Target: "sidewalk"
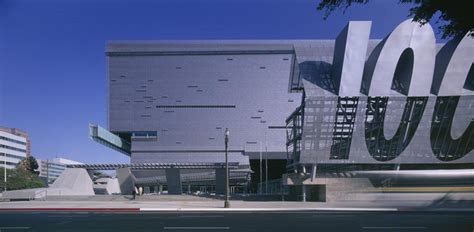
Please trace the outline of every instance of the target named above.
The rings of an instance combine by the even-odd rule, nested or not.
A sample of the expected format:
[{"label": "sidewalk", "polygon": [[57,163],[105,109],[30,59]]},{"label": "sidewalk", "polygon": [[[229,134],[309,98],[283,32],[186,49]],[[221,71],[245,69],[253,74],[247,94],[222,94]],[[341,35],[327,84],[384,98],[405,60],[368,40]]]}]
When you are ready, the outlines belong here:
[{"label": "sidewalk", "polygon": [[317,202],[261,201],[243,201],[239,200],[231,201],[231,208],[227,209],[223,208],[224,202],[221,200],[191,200],[167,201],[128,200],[124,198],[118,198],[114,200],[107,201],[97,200],[75,200],[72,198],[69,200],[57,200],[51,201],[47,200],[0,202],[0,212],[11,211],[89,211],[93,212],[98,211],[143,211],[166,212],[174,211],[178,212],[182,211],[187,212],[214,211],[321,211],[427,211],[466,211],[474,212],[474,202],[461,202],[457,201],[439,202],[409,201],[375,202],[360,201],[356,202]]}]

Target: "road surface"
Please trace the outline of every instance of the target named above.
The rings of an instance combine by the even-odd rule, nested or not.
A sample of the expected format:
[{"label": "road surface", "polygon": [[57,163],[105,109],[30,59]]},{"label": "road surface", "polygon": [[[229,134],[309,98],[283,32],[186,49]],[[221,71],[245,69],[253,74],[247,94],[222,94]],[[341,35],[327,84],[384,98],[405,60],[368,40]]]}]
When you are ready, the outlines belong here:
[{"label": "road surface", "polygon": [[474,212],[400,211],[384,211],[380,212],[370,211],[291,211],[241,212],[237,211],[227,212],[127,212],[94,212],[90,211],[76,212],[61,211],[25,212],[12,212],[2,211],[0,215],[0,231],[118,231],[164,231],[169,232],[188,231],[269,231],[274,232],[281,231],[290,232],[323,231],[362,231],[366,232],[383,231],[425,231],[474,232]]}]

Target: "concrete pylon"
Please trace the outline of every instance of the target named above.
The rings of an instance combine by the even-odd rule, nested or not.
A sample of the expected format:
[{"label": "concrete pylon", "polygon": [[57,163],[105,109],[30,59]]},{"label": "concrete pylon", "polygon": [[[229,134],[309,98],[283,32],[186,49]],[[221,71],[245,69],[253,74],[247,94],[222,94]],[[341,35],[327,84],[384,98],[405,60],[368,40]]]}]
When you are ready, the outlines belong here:
[{"label": "concrete pylon", "polygon": [[119,194],[121,193],[120,186],[119,182],[117,178],[109,178],[107,182],[107,187],[106,185],[107,193],[110,195],[115,194]]},{"label": "concrete pylon", "polygon": [[80,168],[66,168],[63,172],[55,181],[50,187],[49,195],[54,195],[54,189],[61,189],[61,195],[94,195],[93,182],[90,177],[86,169]]},{"label": "concrete pylon", "polygon": [[134,190],[135,180],[135,178],[131,171],[129,167],[124,167],[126,168],[120,168],[116,170],[116,173],[120,188],[121,194],[132,194]]},{"label": "concrete pylon", "polygon": [[225,193],[226,186],[225,185],[225,169],[221,168],[217,169],[215,169],[215,177],[216,181],[215,186],[216,194],[224,195]]},{"label": "concrete pylon", "polygon": [[179,169],[171,168],[170,169],[166,169],[166,177],[168,189],[168,194],[182,194],[182,185],[180,175],[180,171]]}]

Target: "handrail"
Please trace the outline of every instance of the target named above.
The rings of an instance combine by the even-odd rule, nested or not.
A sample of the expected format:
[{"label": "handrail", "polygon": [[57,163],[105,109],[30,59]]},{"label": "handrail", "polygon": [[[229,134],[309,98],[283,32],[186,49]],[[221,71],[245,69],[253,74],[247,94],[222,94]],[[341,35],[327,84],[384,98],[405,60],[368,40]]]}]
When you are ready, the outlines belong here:
[{"label": "handrail", "polygon": [[[47,190],[49,189],[44,189],[42,190],[41,190],[37,192],[35,190],[34,194],[31,195],[29,199],[30,200],[40,199],[44,200],[47,196]],[[36,197],[41,194],[44,193],[45,193],[44,196],[40,197]]]}]

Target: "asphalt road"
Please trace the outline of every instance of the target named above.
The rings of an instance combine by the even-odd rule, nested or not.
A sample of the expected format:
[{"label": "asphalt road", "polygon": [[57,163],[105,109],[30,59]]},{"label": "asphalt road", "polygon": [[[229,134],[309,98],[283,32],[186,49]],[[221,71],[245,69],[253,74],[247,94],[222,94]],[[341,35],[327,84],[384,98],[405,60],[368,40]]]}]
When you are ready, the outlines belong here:
[{"label": "asphalt road", "polygon": [[343,212],[334,212],[312,211],[310,212],[208,212],[204,213],[194,212],[123,212],[119,213],[101,212],[6,212],[0,213],[0,231],[115,231],[197,231],[269,231],[273,232],[282,231],[288,232],[319,231],[364,231],[368,232],[379,231],[442,231],[459,232],[463,231],[474,232],[474,212]]}]

